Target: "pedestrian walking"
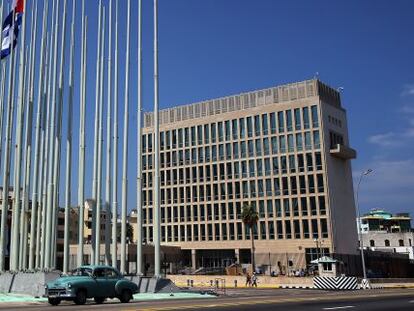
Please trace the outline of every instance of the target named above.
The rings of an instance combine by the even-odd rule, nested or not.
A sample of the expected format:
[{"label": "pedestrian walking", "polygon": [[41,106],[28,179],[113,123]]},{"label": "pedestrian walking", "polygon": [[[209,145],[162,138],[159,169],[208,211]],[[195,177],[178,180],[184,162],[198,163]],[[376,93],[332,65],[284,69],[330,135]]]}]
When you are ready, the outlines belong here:
[{"label": "pedestrian walking", "polygon": [[251,277],[252,286],[256,287],[257,289],[257,277],[256,272],[253,272],[252,279]]},{"label": "pedestrian walking", "polygon": [[246,276],[246,282],[245,286],[247,287],[248,285],[250,288],[251,284],[251,277],[249,273],[247,273]]}]

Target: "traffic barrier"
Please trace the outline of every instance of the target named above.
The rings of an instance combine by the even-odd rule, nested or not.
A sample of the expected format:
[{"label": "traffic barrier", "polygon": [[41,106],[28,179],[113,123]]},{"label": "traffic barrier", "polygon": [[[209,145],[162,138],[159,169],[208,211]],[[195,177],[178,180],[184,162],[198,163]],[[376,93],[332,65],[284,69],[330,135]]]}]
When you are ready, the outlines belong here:
[{"label": "traffic barrier", "polygon": [[318,289],[333,290],[356,290],[360,287],[358,285],[358,281],[357,277],[349,277],[343,276],[345,277],[314,277],[313,279],[314,287]]}]

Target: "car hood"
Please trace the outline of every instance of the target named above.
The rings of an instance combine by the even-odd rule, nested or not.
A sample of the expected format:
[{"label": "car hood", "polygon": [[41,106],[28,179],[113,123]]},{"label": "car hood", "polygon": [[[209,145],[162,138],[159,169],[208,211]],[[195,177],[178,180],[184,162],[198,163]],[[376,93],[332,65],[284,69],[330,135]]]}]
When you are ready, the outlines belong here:
[{"label": "car hood", "polygon": [[61,287],[65,287],[68,283],[75,284],[75,283],[87,281],[91,279],[91,277],[85,276],[75,276],[77,277],[71,276],[64,276],[66,277],[61,277],[51,282],[47,283],[48,288]]}]

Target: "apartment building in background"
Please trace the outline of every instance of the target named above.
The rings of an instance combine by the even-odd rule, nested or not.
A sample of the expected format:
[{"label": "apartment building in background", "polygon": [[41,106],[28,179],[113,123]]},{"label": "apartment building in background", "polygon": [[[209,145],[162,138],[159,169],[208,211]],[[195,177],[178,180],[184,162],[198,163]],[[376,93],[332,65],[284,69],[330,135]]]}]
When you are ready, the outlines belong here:
[{"label": "apartment building in background", "polygon": [[[162,110],[159,114],[160,122],[161,241],[162,245],[181,247],[190,265],[195,269],[199,267],[225,266],[233,262],[247,263],[250,259],[250,234],[240,218],[243,203],[254,204],[260,217],[254,232],[257,264],[275,266],[304,266],[320,255],[330,253],[355,254],[358,249],[351,161],[357,154],[349,145],[346,111],[342,106],[339,92],[318,80],[314,79]],[[142,191],[144,224],[143,235],[144,243],[151,243],[153,236],[153,184],[154,178],[153,113],[145,113],[143,133],[143,187]]]},{"label": "apartment building in background", "polygon": [[364,249],[368,249],[372,251],[403,254],[407,255],[409,259],[414,260],[414,233],[411,224],[411,218],[409,213],[402,213],[392,214],[383,210],[375,209],[362,216],[360,220],[356,219],[361,223],[362,233],[362,237]]}]

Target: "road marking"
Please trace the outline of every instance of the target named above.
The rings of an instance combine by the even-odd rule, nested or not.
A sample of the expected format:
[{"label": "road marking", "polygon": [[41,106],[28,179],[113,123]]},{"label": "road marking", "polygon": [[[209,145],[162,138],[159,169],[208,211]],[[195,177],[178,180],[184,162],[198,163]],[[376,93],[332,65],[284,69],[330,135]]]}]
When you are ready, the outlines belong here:
[{"label": "road marking", "polygon": [[331,310],[344,309],[348,309],[356,307],[354,306],[339,306],[337,307],[333,307],[323,308],[323,310]]}]

